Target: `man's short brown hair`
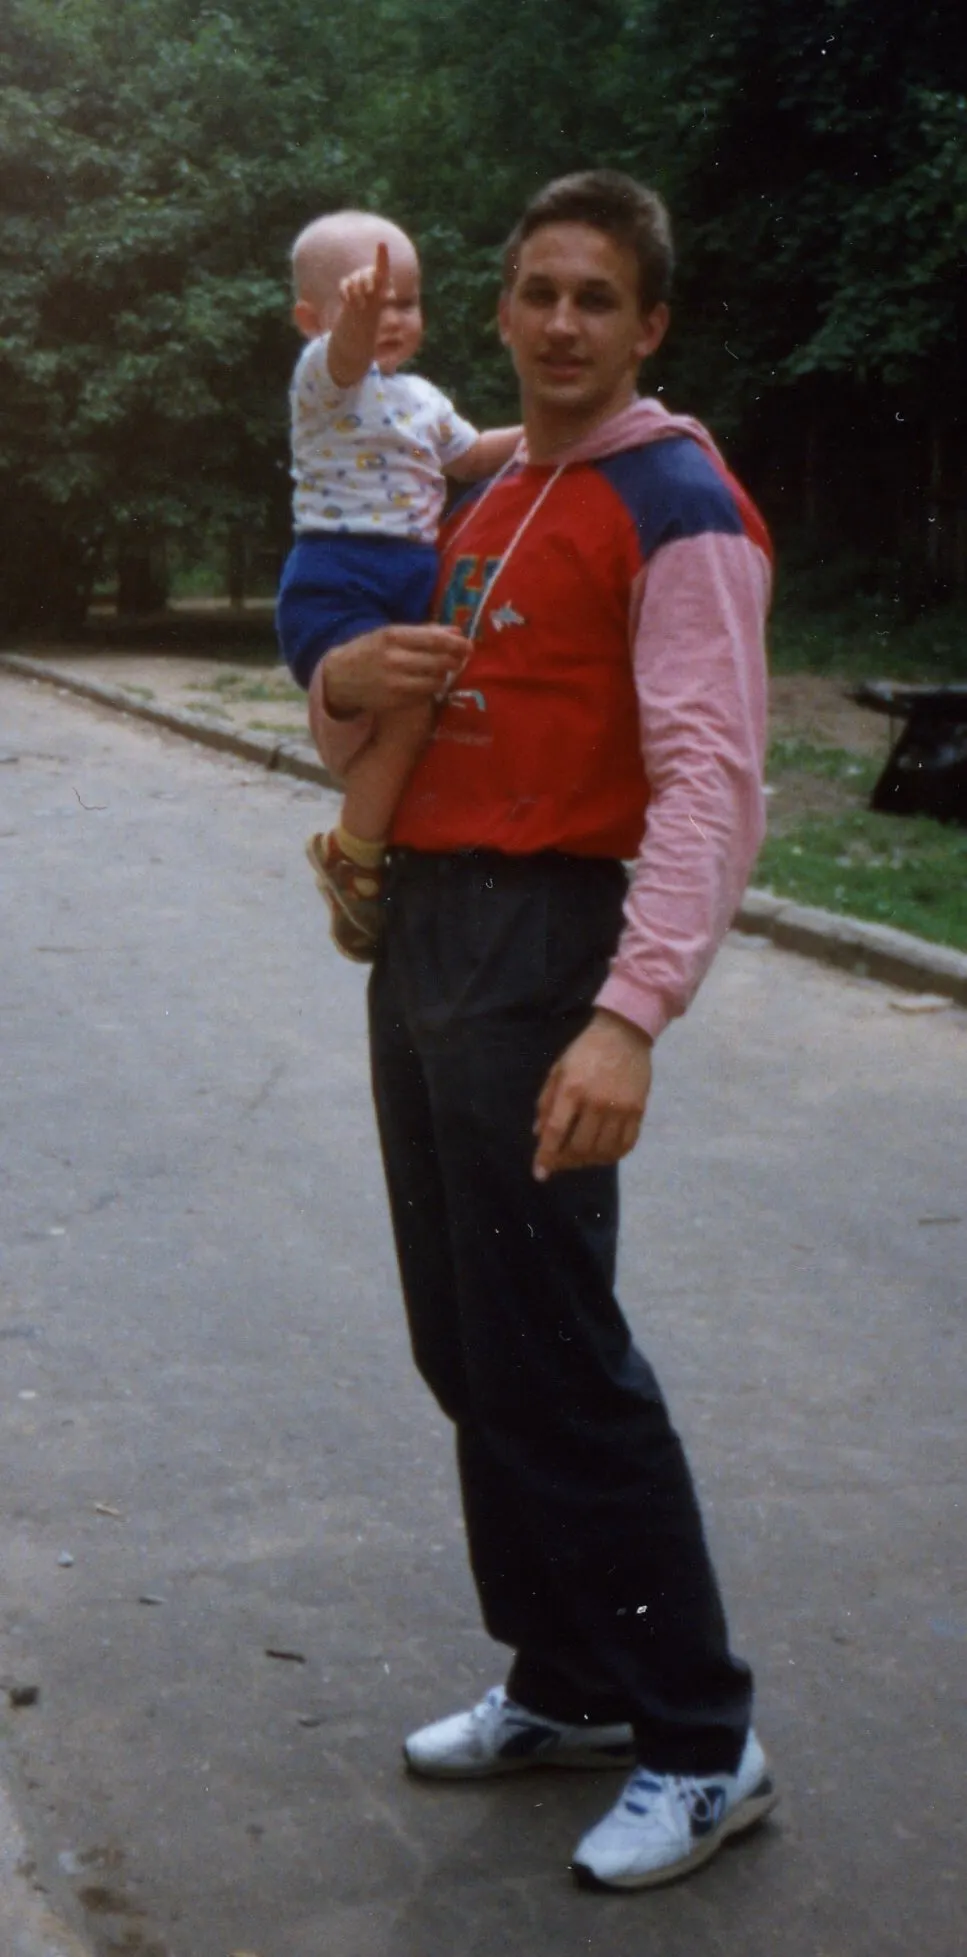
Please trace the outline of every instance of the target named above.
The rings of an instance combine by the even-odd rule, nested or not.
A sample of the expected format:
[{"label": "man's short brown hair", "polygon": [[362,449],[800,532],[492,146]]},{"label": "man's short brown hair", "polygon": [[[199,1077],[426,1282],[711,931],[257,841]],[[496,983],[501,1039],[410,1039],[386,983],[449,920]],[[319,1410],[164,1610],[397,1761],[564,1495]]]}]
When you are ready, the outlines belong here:
[{"label": "man's short brown hair", "polygon": [[557,223],[583,223],[601,231],[634,252],[639,269],[639,304],[644,314],[669,298],[674,262],[674,254],[669,214],[659,194],[624,173],[608,169],[581,171],[552,181],[530,200],[504,246],[503,281],[506,290],[512,286],[517,273],[521,247],[540,227]]}]

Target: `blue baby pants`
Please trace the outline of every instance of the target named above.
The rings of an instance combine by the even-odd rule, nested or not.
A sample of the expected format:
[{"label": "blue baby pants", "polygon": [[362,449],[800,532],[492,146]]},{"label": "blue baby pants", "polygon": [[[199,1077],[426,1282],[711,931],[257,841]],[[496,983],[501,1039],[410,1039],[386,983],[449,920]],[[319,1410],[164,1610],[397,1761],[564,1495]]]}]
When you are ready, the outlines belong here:
[{"label": "blue baby pants", "polygon": [[393,623],[420,624],[428,619],[439,565],[435,546],[399,537],[339,532],[302,533],[297,539],[284,566],[277,599],[276,626],[282,656],[296,681],[307,690],[316,667],[326,651],[359,635]]}]

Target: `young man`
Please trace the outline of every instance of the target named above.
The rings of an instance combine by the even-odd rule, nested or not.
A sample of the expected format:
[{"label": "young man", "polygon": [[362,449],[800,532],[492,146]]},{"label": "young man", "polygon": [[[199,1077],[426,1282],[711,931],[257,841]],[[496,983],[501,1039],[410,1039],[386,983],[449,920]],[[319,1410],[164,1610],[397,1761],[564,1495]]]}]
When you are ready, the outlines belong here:
[{"label": "young man", "polygon": [[732,1653],[686,1461],[651,1368],[634,1346],[613,1292],[617,1223],[616,1164],[635,1144],[649,1094],[652,1042],[687,1005],[732,917],[761,839],[768,545],[760,519],[701,427],[636,396],[637,370],[665,335],[672,244],[661,200],[626,177],[602,170],[556,181],[530,202],[507,247],[499,326],[519,376],[527,456],[453,519],[443,535],[437,625],[369,633],[327,655],[309,696],[319,748],[338,768],[366,738],[371,716],[391,702],[435,695],[462,664],[394,818],[387,923],[370,990],[374,1091],[415,1360],[455,1428],[471,1559],[488,1631],[515,1651],[506,1687],[406,1741],[410,1770],[439,1777],[479,1776],[536,1764],[637,1765],[618,1803],[579,1844],[572,1863],[580,1881],[624,1890],[684,1874],[768,1811],[776,1795],[751,1724],[751,1672]]}]

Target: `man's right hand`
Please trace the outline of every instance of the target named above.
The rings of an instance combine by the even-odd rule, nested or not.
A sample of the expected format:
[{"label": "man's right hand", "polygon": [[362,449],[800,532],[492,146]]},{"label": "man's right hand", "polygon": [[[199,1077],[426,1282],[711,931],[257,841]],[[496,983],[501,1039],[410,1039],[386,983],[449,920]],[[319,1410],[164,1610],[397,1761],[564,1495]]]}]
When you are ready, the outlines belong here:
[{"label": "man's right hand", "polygon": [[335,718],[349,718],[358,713],[380,713],[440,696],[470,655],[471,643],[451,627],[430,624],[416,626],[394,625],[381,628],[331,649],[314,672],[309,695],[310,725],[323,710]]}]

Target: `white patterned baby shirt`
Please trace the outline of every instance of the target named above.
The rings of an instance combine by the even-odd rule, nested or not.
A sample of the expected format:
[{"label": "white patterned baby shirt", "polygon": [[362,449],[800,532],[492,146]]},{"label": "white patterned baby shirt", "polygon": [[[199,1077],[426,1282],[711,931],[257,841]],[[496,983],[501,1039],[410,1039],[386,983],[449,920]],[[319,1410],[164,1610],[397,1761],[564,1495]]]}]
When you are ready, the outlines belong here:
[{"label": "white patterned baby shirt", "polygon": [[325,531],[391,535],[429,543],[435,542],[446,489],[444,470],[475,444],[478,432],[457,414],[446,396],[425,379],[414,375],[383,375],[374,363],[360,382],[350,388],[338,388],[328,372],[328,334],[308,342],[296,367],[291,385],[293,506],[295,531]]}]

